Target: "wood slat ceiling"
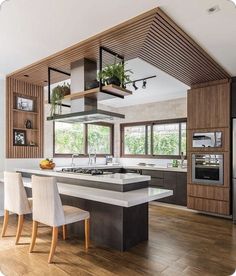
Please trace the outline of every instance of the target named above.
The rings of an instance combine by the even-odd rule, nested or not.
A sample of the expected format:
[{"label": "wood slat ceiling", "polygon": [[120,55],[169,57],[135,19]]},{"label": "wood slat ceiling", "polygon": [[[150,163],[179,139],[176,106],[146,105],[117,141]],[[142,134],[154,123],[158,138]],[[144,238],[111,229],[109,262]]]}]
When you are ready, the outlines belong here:
[{"label": "wood slat ceiling", "polygon": [[[99,51],[99,46],[104,46],[124,56],[126,61],[135,58],[140,58],[153,65],[182,82],[190,86],[200,83],[222,79],[230,78],[230,75],[218,64],[195,42],[182,30],[158,7],[152,10],[99,34],[35,63],[8,75],[17,79],[26,81],[34,84],[46,86],[47,76],[47,68],[52,67],[69,72],[71,63],[84,57],[98,61]],[[52,75],[52,83],[63,80],[64,75]],[[112,63],[111,59],[106,56],[104,63]],[[28,75],[28,77],[23,76]]]}]

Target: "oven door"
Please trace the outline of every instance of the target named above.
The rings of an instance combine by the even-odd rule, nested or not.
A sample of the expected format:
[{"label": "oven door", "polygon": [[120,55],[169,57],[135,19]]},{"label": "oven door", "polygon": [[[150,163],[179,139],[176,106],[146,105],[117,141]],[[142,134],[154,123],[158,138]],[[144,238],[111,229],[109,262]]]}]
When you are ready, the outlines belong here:
[{"label": "oven door", "polygon": [[219,161],[220,162],[216,165],[204,164],[198,164],[195,158],[195,155],[193,155],[192,163],[193,161],[192,168],[192,182],[195,183],[202,184],[219,185],[223,185],[223,157],[218,159]]}]

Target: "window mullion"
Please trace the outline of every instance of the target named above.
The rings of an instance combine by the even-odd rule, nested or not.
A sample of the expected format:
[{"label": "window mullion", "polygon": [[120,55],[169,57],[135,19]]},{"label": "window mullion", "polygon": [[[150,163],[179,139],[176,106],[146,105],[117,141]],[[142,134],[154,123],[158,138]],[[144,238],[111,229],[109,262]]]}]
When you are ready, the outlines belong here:
[{"label": "window mullion", "polygon": [[153,122],[150,126],[150,136],[151,134],[150,143],[150,153],[152,157],[153,155],[153,124],[154,126]]},{"label": "window mullion", "polygon": [[88,125],[86,124],[84,124],[84,155],[88,155]]},{"label": "window mullion", "polygon": [[181,151],[182,137],[182,126],[180,122],[179,125],[179,155],[181,155]]}]

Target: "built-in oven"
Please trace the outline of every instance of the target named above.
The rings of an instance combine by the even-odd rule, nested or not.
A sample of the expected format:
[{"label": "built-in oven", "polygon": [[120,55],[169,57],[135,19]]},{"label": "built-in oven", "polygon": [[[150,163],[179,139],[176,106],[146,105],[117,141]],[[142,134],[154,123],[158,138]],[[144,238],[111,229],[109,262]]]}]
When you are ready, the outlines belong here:
[{"label": "built-in oven", "polygon": [[223,185],[224,183],[223,179],[224,175],[223,164],[223,154],[192,154],[192,182],[194,183],[211,185]]}]

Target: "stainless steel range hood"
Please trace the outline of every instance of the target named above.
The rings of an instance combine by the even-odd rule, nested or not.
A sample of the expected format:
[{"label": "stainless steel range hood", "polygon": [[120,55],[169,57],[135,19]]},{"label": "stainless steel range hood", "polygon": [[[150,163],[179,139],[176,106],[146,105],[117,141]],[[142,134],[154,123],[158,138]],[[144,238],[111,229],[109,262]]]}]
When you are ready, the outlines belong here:
[{"label": "stainless steel range hood", "polygon": [[[56,121],[72,123],[77,122],[97,122],[107,120],[112,120],[116,118],[124,119],[126,117],[122,114],[99,109],[97,99],[96,97],[90,98],[85,96],[81,98],[71,100],[71,112],[66,114],[56,115],[47,118],[48,121]],[[76,93],[79,91],[85,91],[86,85],[87,82],[92,81],[97,78],[97,66],[96,62],[86,59],[82,59],[71,64],[71,94]]]},{"label": "stainless steel range hood", "polygon": [[51,120],[55,121],[72,123],[79,122],[88,122],[86,123],[93,122],[97,122],[107,120],[113,120],[114,118],[118,118],[123,119],[126,117],[122,114],[116,113],[103,110],[96,109],[94,110],[79,112],[77,112],[60,115],[55,115],[52,117],[47,117],[47,120]]}]

